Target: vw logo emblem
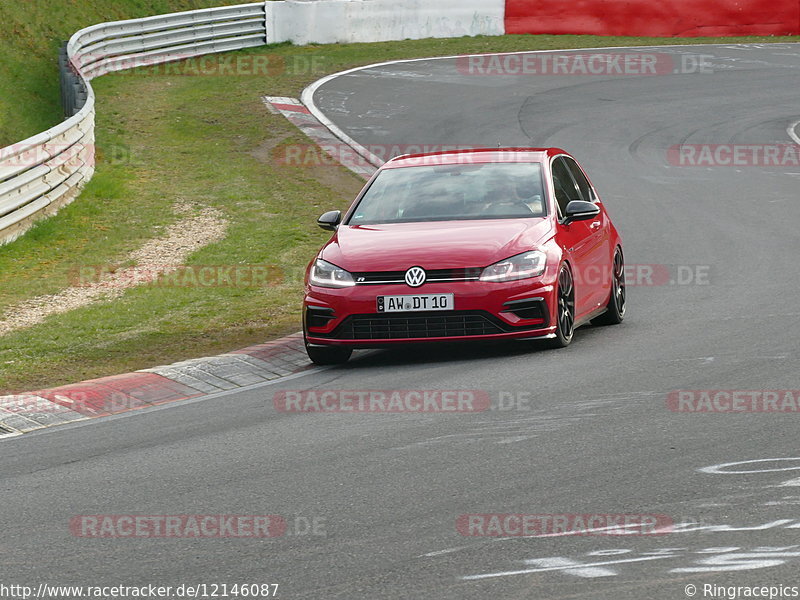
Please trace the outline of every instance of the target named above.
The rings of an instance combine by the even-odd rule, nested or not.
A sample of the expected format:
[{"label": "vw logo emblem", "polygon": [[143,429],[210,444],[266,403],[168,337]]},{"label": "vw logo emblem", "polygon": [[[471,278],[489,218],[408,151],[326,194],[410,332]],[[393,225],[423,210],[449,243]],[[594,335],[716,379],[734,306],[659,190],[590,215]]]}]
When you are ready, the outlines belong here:
[{"label": "vw logo emblem", "polygon": [[407,270],[405,274],[405,282],[411,287],[418,287],[424,284],[426,280],[426,272],[420,267],[415,266]]}]

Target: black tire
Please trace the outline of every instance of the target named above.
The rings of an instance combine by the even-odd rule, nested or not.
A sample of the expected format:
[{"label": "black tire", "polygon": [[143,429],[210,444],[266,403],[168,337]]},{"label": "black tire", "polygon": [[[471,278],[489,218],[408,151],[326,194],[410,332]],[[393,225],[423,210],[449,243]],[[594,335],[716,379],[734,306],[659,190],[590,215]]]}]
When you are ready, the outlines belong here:
[{"label": "black tire", "polygon": [[563,264],[559,272],[557,287],[556,327],[555,337],[547,341],[546,345],[550,348],[564,348],[570,344],[574,336],[575,310],[575,297],[574,280],[571,271],[568,266]]},{"label": "black tire", "polygon": [[606,312],[592,320],[592,324],[604,326],[620,324],[624,319],[626,308],[626,293],[624,269],[624,260],[621,249],[617,248],[614,258],[612,277],[612,287],[610,297],[606,308]]},{"label": "black tire", "polygon": [[305,342],[305,348],[308,356],[313,363],[320,366],[337,365],[343,364],[347,362],[351,356],[353,351],[351,348],[339,346],[317,346],[311,345]]}]

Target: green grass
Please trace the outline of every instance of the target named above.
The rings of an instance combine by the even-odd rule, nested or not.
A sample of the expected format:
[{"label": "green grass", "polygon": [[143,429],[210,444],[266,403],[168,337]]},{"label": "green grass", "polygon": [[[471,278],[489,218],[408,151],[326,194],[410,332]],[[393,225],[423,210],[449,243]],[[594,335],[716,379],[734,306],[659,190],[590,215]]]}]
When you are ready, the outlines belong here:
[{"label": "green grass", "polygon": [[59,122],[62,116],[59,99],[59,87],[57,57],[60,44],[81,28],[97,23],[188,10],[243,3],[238,0],[95,0],[91,2],[71,0],[3,0],[0,4],[0,148],[45,130]]},{"label": "green grass", "polygon": [[[34,296],[57,292],[69,284],[71,272],[79,265],[114,264],[177,218],[170,209],[178,199],[218,208],[230,222],[227,238],[194,254],[189,262],[196,265],[269,264],[281,268],[286,279],[258,287],[175,288],[141,285],[114,302],[101,303],[52,317],[42,324],[0,337],[0,393],[45,387],[229,350],[299,329],[302,269],[327,237],[313,222],[321,211],[347,205],[363,182],[341,167],[300,168],[280,165],[270,158],[270,149],[308,141],[282,117],[267,113],[259,98],[264,95],[298,96],[305,86],[327,73],[384,60],[465,53],[585,47],[691,43],[795,41],[799,38],[658,39],[575,36],[508,36],[301,47],[283,45],[239,52],[239,56],[266,55],[290,68],[267,76],[193,77],[142,72],[113,74],[94,81],[97,98],[97,141],[101,156],[95,177],[79,199],[54,217],[35,226],[25,237],[0,249],[0,310]],[[20,137],[57,122],[57,85],[48,91],[46,64],[31,70],[31,87],[16,85],[22,95],[42,95],[25,124],[0,130],[5,135]],[[136,2],[142,13],[159,12],[167,2]],[[25,102],[11,102],[15,115],[27,111]],[[53,59],[55,45],[37,55]],[[15,86],[1,72],[0,86]],[[99,21],[118,16],[98,13]]]}]

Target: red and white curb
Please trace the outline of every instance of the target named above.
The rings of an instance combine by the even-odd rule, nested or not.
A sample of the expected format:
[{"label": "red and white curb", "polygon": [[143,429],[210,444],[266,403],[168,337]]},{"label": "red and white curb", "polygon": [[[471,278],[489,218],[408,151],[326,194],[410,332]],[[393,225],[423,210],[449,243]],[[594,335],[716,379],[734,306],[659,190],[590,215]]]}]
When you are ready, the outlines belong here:
[{"label": "red and white curb", "polygon": [[[271,112],[280,114],[297,127],[335,161],[340,163],[344,166],[365,179],[369,179],[383,162],[376,157],[363,154],[360,146],[355,146],[348,140],[334,134],[329,126],[320,121],[300,100],[291,98],[264,96],[263,102]],[[353,154],[342,152],[343,144],[353,149]]]},{"label": "red and white curb", "polygon": [[218,356],[189,360],[150,369],[21,394],[0,397],[0,437],[10,437],[36,430],[72,422],[118,414],[266,382],[303,371],[312,367],[305,353],[302,334],[298,333],[280,339]]}]

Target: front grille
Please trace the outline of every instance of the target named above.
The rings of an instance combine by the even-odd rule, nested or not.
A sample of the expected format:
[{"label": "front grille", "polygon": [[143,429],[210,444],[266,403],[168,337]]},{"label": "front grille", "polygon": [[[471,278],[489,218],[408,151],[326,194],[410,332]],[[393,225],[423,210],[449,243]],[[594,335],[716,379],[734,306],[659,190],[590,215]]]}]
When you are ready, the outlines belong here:
[{"label": "front grille", "polygon": [[313,333],[314,337],[347,340],[370,340],[424,338],[454,338],[481,335],[490,335],[541,328],[540,323],[522,327],[511,327],[485,311],[453,311],[448,313],[436,312],[385,314],[365,314],[349,316],[331,333]]},{"label": "front grille", "polygon": [[[426,270],[426,282],[478,281],[483,268],[459,268],[457,269],[448,269]],[[405,271],[386,271],[384,272],[365,272],[353,274],[357,285],[394,284],[405,284]]]},{"label": "front grille", "polygon": [[502,333],[502,329],[480,313],[458,313],[454,314],[382,315],[354,315],[341,325],[337,332],[340,339],[399,339],[418,338],[459,337],[475,335],[486,335]]}]

